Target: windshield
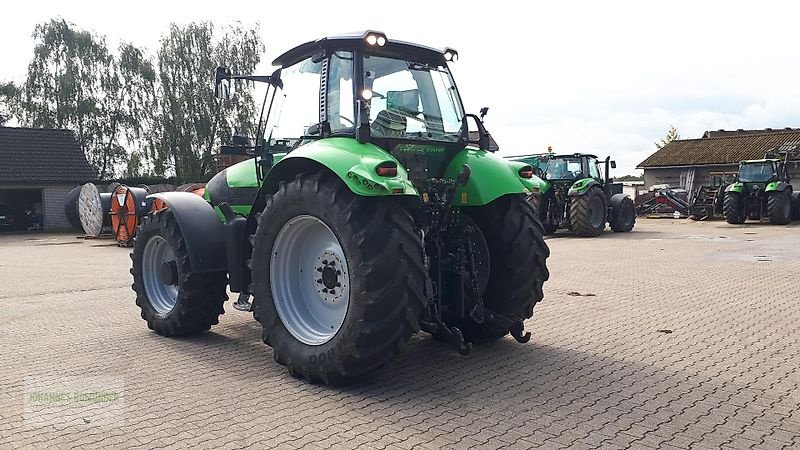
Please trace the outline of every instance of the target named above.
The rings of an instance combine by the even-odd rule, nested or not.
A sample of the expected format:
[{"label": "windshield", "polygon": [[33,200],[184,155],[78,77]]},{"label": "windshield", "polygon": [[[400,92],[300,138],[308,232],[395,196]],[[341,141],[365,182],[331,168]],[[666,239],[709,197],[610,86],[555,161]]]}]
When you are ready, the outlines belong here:
[{"label": "windshield", "polygon": [[774,167],[772,162],[763,162],[759,163],[749,163],[740,165],[739,177],[739,181],[744,182],[768,182],[774,177]]},{"label": "windshield", "polygon": [[372,94],[369,100],[371,135],[376,137],[455,142],[460,139],[463,115],[455,87],[447,67],[430,65],[401,59],[364,55],[364,81],[366,90]]},{"label": "windshield", "polygon": [[542,168],[545,174],[546,179],[550,179],[557,180],[582,178],[581,158],[552,158],[546,161]]}]

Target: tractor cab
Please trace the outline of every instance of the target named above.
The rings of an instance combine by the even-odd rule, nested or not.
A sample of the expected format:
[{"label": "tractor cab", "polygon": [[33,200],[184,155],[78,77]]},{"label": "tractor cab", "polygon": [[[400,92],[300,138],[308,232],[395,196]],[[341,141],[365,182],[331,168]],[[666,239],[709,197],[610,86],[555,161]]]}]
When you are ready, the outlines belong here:
[{"label": "tractor cab", "polygon": [[598,181],[602,180],[599,160],[596,156],[588,154],[576,154],[570,155],[562,155],[544,156],[540,164],[540,168],[545,178],[549,181],[575,181],[586,178],[590,178]]},{"label": "tractor cab", "polygon": [[[328,37],[302,44],[284,53],[272,62],[278,69],[270,76],[236,76],[226,68],[217,68],[215,90],[220,98],[228,98],[231,91],[230,81],[239,79],[266,82],[269,86],[264,102],[254,147],[250,150],[257,156],[285,153],[287,149],[279,143],[292,142],[289,151],[318,140],[334,137],[353,138],[360,144],[374,144],[394,156],[408,172],[408,176],[418,188],[428,178],[441,178],[453,157],[468,146],[488,151],[490,139],[479,117],[466,114],[448,64],[458,60],[458,52],[449,48],[443,50],[389,39],[382,32],[368,31],[358,34]],[[477,132],[470,133],[468,123],[471,119]]]},{"label": "tractor cab", "polygon": [[744,161],[740,163],[738,180],[743,183],[768,183],[776,180],[780,177],[779,173],[782,169],[780,161],[775,159],[766,159],[762,160]]}]

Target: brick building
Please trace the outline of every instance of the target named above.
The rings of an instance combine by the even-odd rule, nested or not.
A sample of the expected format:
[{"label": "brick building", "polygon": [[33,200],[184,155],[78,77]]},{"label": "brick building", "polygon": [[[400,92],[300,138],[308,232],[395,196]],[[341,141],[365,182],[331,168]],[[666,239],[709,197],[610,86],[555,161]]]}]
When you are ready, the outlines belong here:
[{"label": "brick building", "polygon": [[12,225],[0,229],[26,230],[36,224],[42,225],[45,230],[69,228],[64,212],[64,200],[72,188],[84,182],[96,180],[97,176],[91,168],[72,131],[63,129],[48,129],[0,127],[0,215],[13,218]]},{"label": "brick building", "polygon": [[[730,175],[738,172],[739,161],[764,158],[766,152],[783,147],[792,147],[800,145],[800,128],[771,129],[771,128],[751,130],[729,130],[707,131],[700,139],[684,139],[671,142],[639,164],[637,168],[643,169],[646,189],[654,185],[665,184],[690,190],[702,185],[714,185],[716,181],[728,179]],[[795,161],[788,166],[795,190],[800,189],[800,161]]]}]

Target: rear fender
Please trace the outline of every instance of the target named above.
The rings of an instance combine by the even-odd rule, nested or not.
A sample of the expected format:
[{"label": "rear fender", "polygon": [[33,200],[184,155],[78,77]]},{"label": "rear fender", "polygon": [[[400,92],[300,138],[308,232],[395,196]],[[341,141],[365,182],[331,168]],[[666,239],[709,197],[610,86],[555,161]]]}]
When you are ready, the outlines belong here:
[{"label": "rear fender", "polygon": [[193,272],[211,272],[227,270],[223,223],[219,219],[212,206],[201,197],[192,193],[182,192],[164,192],[148,195],[147,199],[158,199],[164,202],[173,214],[181,230],[191,264]]},{"label": "rear fender", "polygon": [[625,198],[629,198],[629,196],[625,194],[614,194],[609,201],[609,206],[615,211],[620,207],[622,202]]},{"label": "rear fender", "polygon": [[[264,193],[275,193],[280,182],[292,179],[299,173],[306,170],[313,170],[323,167],[337,175],[353,193],[363,196],[392,196],[401,195],[418,196],[418,192],[409,180],[406,170],[390,153],[371,143],[360,143],[352,138],[328,138],[305,144],[290,152],[272,167],[264,180]],[[383,162],[394,162],[397,166],[397,175],[392,177],[379,176],[376,172],[376,167]]]},{"label": "rear fender", "polygon": [[472,148],[466,148],[460,152],[450,161],[445,172],[445,179],[456,179],[463,170],[464,164],[469,165],[471,172],[470,177],[465,186],[459,186],[456,191],[456,197],[453,204],[457,206],[480,206],[485,205],[504,195],[511,194],[526,194],[530,193],[539,194],[546,192],[548,188],[547,183],[534,175],[531,179],[520,177],[519,170],[531,164],[519,161],[510,161],[490,153]]}]

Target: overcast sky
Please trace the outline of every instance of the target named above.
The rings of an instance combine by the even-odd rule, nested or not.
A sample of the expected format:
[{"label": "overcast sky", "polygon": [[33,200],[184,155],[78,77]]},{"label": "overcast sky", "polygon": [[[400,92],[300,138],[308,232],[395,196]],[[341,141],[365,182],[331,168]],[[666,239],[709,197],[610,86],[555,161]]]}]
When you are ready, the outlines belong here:
[{"label": "overcast sky", "polygon": [[491,107],[485,122],[506,155],[542,152],[550,145],[558,152],[593,152],[601,156],[612,154],[618,163],[617,175],[629,172],[654,150],[653,142],[663,136],[671,125],[677,126],[683,138],[699,137],[705,129],[800,127],[800,52],[797,19],[800,6],[794,2],[605,1],[559,2],[486,1],[479,3],[446,1],[356,2],[345,8],[345,2],[194,1],[185,7],[165,1],[110,2],[70,1],[4,2],[0,19],[0,80],[23,81],[33,50],[32,32],[35,25],[56,16],[106,36],[111,48],[125,40],[154,52],[169,23],[212,20],[221,24],[238,20],[249,26],[258,22],[266,47],[264,73],[273,57],[296,44],[322,36],[370,28],[384,31],[388,37],[459,50],[460,60],[452,68],[468,111],[475,112],[482,106]]}]

